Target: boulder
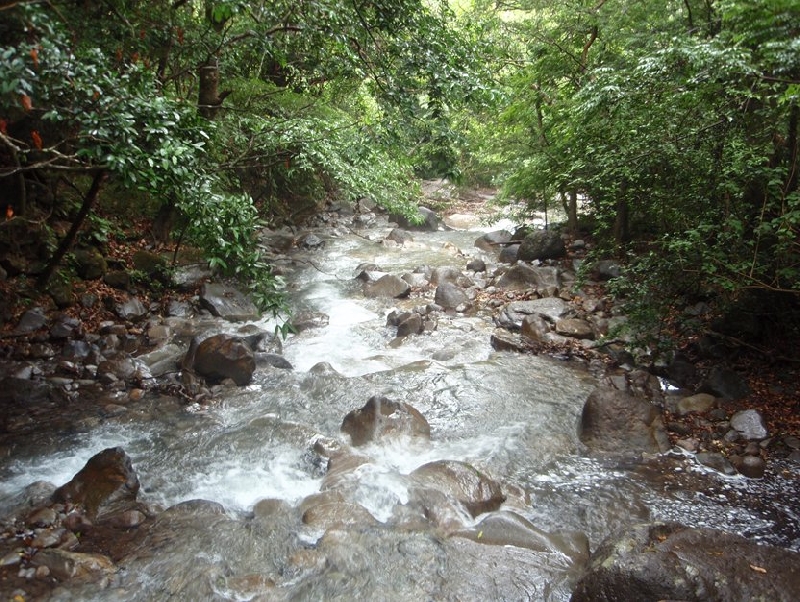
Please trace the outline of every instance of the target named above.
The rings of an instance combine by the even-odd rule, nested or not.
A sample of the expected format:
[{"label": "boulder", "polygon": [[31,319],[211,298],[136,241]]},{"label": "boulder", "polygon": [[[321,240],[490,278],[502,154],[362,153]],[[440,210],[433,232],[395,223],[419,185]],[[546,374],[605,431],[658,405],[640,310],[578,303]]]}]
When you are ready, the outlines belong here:
[{"label": "boulder", "polygon": [[512,233],[506,230],[496,230],[485,234],[474,241],[474,246],[482,250],[489,252],[494,252],[506,245],[512,240]]},{"label": "boulder", "polygon": [[95,280],[101,278],[106,272],[108,268],[107,263],[100,251],[95,248],[89,248],[87,249],[78,249],[73,254],[75,270],[80,277],[85,280]]},{"label": "boulder", "polygon": [[525,261],[529,261],[549,259],[557,259],[566,256],[566,247],[559,233],[551,230],[534,230],[525,236],[521,243],[517,256],[518,260]]},{"label": "boulder", "polygon": [[207,338],[197,344],[194,339],[183,362],[184,366],[189,366],[198,374],[214,382],[230,379],[240,386],[250,384],[256,365],[254,353],[246,343],[240,338],[224,334],[219,334]]},{"label": "boulder", "polygon": [[547,321],[538,314],[529,314],[524,317],[521,324],[521,331],[523,336],[536,342],[545,342],[550,332],[550,327]]},{"label": "boulder", "polygon": [[708,393],[720,397],[727,399],[739,399],[748,395],[750,391],[749,387],[743,377],[733,370],[729,368],[721,366],[715,366],[710,371],[706,379],[700,387],[700,392]]},{"label": "boulder", "polygon": [[740,536],[710,529],[691,528],[675,524],[660,525],[640,525],[608,538],[595,552],[588,573],[578,582],[570,602],[636,602],[662,600],[679,600],[689,602],[721,601],[788,602],[796,600],[800,587],[800,554],[783,549],[760,544]]},{"label": "boulder", "polygon": [[446,309],[451,308],[456,308],[461,305],[468,303],[469,299],[465,291],[458,286],[450,282],[443,282],[436,288],[434,302],[438,305]]},{"label": "boulder", "polygon": [[22,335],[29,334],[47,325],[47,317],[44,311],[41,307],[35,307],[28,310],[23,313],[12,333],[14,335]]},{"label": "boulder", "polygon": [[552,323],[556,322],[566,316],[571,309],[568,303],[558,297],[549,297],[547,298],[512,302],[505,306],[501,312],[496,316],[495,321],[499,326],[512,330],[519,330],[525,317],[529,315],[537,315]]},{"label": "boulder", "polygon": [[473,517],[486,512],[497,510],[505,500],[499,483],[479,471],[468,463],[450,460],[440,460],[425,464],[413,471],[410,475],[412,480],[421,486],[441,491],[453,498],[465,507]]},{"label": "boulder", "polygon": [[583,408],[580,425],[580,440],[594,451],[626,453],[660,453],[668,450],[670,445],[660,412],[650,401],[634,396],[627,392],[607,386],[596,387],[588,397]]},{"label": "boulder", "polygon": [[506,271],[496,282],[496,286],[503,289],[518,290],[531,288],[544,289],[552,287],[559,287],[561,283],[557,268],[550,266],[540,266],[534,267],[521,263],[517,263]]},{"label": "boulder", "polygon": [[350,435],[352,445],[360,446],[387,436],[403,436],[420,437],[426,439],[430,439],[430,427],[427,421],[421,413],[410,405],[403,402],[396,402],[382,396],[372,396],[362,408],[349,412],[345,417],[341,427],[341,431]]},{"label": "boulder", "polygon": [[704,412],[713,408],[716,402],[716,398],[712,395],[704,393],[700,393],[689,397],[685,397],[678,401],[676,410],[678,415],[682,416],[696,412]]},{"label": "boulder", "polygon": [[88,517],[93,520],[108,514],[129,509],[130,505],[135,502],[140,486],[138,478],[132,467],[131,459],[121,447],[106,449],[89,459],[85,466],[67,483],[56,489],[52,495],[52,501],[59,503],[69,503],[83,506]]},{"label": "boulder", "polygon": [[591,325],[585,320],[577,318],[565,318],[557,321],[555,325],[555,332],[560,335],[573,338],[584,339],[594,339],[594,333]]},{"label": "boulder", "polygon": [[421,315],[415,312],[409,312],[397,323],[397,337],[405,337],[410,335],[419,334],[424,331],[424,323]]},{"label": "boulder", "polygon": [[731,428],[738,432],[744,438],[750,440],[761,440],[768,437],[768,432],[761,414],[756,410],[751,409],[737,412],[731,417],[730,422]]},{"label": "boulder", "polygon": [[384,297],[395,298],[401,298],[410,295],[411,288],[408,283],[401,278],[391,274],[386,274],[373,283],[365,285],[364,290],[365,296],[372,298]]},{"label": "boulder", "polygon": [[499,262],[507,264],[512,264],[517,261],[520,244],[516,243],[503,246],[500,252],[498,260]]},{"label": "boulder", "polygon": [[435,212],[428,208],[419,205],[418,210],[417,223],[412,222],[412,220],[403,215],[394,214],[390,215],[389,219],[397,223],[402,228],[420,231],[437,231],[439,227],[439,220]]},{"label": "boulder", "polygon": [[[105,555],[93,553],[81,553],[71,552],[59,549],[46,549],[38,552],[32,559],[32,565],[38,567],[46,567],[50,575],[60,581],[74,580],[79,581],[94,581],[116,572],[117,568],[111,560]],[[21,595],[16,597],[22,599]]]},{"label": "boulder", "polygon": [[240,321],[255,320],[259,318],[260,314],[254,303],[242,292],[234,287],[219,283],[206,283],[201,287],[200,296],[200,305],[214,315],[230,321]]},{"label": "boulder", "polygon": [[515,333],[511,333],[504,329],[495,329],[490,337],[490,344],[493,349],[497,351],[506,351],[524,353],[531,349],[525,340]]},{"label": "boulder", "polygon": [[132,322],[138,322],[148,315],[149,311],[138,298],[139,297],[128,297],[123,301],[115,306],[115,310],[118,316],[124,320]]},{"label": "boulder", "polygon": [[165,281],[168,270],[168,262],[167,258],[160,254],[145,250],[138,250],[131,256],[132,266],[134,270],[144,273],[148,278]]}]

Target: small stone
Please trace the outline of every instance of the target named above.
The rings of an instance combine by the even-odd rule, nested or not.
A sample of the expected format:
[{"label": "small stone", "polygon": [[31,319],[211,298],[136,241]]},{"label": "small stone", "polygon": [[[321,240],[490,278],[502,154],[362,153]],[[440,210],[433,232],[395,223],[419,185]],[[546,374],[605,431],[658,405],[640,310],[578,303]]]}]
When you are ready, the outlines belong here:
[{"label": "small stone", "polygon": [[4,555],[0,560],[0,567],[13,566],[19,564],[24,553],[24,549],[18,549]]},{"label": "small stone", "polygon": [[31,526],[46,527],[53,525],[57,519],[57,513],[52,507],[43,507],[32,512],[26,519],[26,523]]},{"label": "small stone", "polygon": [[699,463],[705,466],[728,476],[734,476],[737,472],[733,465],[723,456],[721,454],[712,452],[701,452],[696,455],[696,458]]},{"label": "small stone", "polygon": [[692,453],[696,452],[699,448],[700,442],[697,438],[689,438],[685,439],[680,439],[675,442],[680,447]]},{"label": "small stone", "polygon": [[784,444],[791,449],[796,450],[800,450],[800,438],[792,435],[789,435],[783,438]]},{"label": "small stone", "polygon": [[749,455],[742,458],[741,465],[737,467],[740,473],[746,477],[753,479],[758,479],[763,477],[765,472],[765,461],[759,456],[753,456]]}]

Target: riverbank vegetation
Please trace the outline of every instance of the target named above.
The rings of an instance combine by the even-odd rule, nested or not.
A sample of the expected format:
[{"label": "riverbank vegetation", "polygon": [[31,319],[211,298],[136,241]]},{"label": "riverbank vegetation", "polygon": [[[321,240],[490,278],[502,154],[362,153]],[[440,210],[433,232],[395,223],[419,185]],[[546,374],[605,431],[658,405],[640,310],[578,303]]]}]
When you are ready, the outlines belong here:
[{"label": "riverbank vegetation", "polygon": [[297,222],[330,204],[367,198],[392,211],[412,213],[419,177],[446,177],[461,184],[498,186],[504,199],[526,205],[523,214],[563,206],[569,230],[589,229],[599,258],[617,257],[627,267],[611,290],[629,302],[627,310],[646,344],[658,347],[692,335],[687,307],[694,307],[726,333],[777,358],[796,360],[795,342],[800,334],[800,194],[798,190],[798,123],[800,115],[800,8],[791,0],[569,1],[556,3],[538,0],[486,1],[383,0],[366,2],[193,0],[69,2],[5,2],[0,9],[0,184],[5,221],[0,228],[5,273],[25,276],[43,291],[70,277],[71,255],[77,247],[107,237],[110,216],[123,224],[148,216],[153,244],[197,245],[216,268],[251,283],[263,309],[281,308],[278,280],[259,255],[257,227]]}]

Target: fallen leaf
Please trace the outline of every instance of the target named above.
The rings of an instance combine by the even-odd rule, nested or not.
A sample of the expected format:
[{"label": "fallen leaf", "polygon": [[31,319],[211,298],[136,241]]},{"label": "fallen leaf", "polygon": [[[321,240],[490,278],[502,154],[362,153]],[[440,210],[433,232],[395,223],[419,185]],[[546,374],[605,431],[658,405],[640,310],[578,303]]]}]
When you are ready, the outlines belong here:
[{"label": "fallen leaf", "polygon": [[37,130],[31,130],[31,138],[35,146],[38,150],[42,150],[43,146],[43,142],[41,137]]},{"label": "fallen leaf", "polygon": [[27,95],[21,95],[20,97],[20,101],[23,107],[26,111],[28,111],[32,110],[32,102],[31,98]]},{"label": "fallen leaf", "polygon": [[761,567],[751,564],[750,563],[750,568],[754,571],[759,573],[766,574],[767,570]]}]

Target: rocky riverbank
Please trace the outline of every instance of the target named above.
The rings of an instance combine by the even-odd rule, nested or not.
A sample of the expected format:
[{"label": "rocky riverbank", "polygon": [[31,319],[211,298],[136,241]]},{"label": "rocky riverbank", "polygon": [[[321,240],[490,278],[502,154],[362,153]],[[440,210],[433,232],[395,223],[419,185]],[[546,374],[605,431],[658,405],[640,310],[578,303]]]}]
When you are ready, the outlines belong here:
[{"label": "rocky riverbank", "polygon": [[[580,437],[591,453],[639,456],[680,447],[701,463],[723,473],[762,477],[769,456],[784,457],[800,466],[800,441],[792,431],[753,402],[752,384],[721,361],[707,369],[711,355],[694,364],[680,357],[662,367],[637,367],[637,358],[628,354],[621,342],[603,339],[626,318],[604,292],[604,281],[621,269],[612,261],[600,263],[588,282],[576,290],[576,267],[590,243],[544,231],[520,232],[497,231],[476,239],[475,246],[497,257],[496,262],[470,257],[470,249],[443,249],[452,256],[452,266],[434,268],[422,265],[407,273],[384,272],[381,265],[364,264],[353,277],[365,296],[397,299],[403,306],[386,317],[396,337],[386,344],[400,346],[407,337],[424,337],[448,316],[474,316],[494,322],[493,348],[524,353],[545,353],[588,364],[601,383],[585,404]],[[0,452],[6,459],[32,447],[48,445],[53,433],[81,432],[107,421],[149,421],[214,403],[221,391],[249,383],[259,367],[292,369],[281,353],[281,339],[271,332],[241,323],[258,317],[254,307],[236,288],[213,280],[212,273],[192,267],[174,275],[179,296],[152,302],[125,278],[86,270],[87,283],[103,281],[102,289],[87,288],[57,308],[55,297],[14,317],[4,330],[0,402],[4,406]],[[44,596],[65,581],[109,579],[121,559],[146,553],[160,537],[152,525],[174,528],[177,514],[214,522],[225,513],[209,504],[166,511],[137,502],[138,480],[123,450],[110,449],[95,458],[71,482],[60,487],[34,484],[21,498],[8,502],[2,541],[2,591],[29,598]],[[424,495],[457,500],[454,506],[431,520],[441,529],[464,508],[474,516],[486,511],[497,512],[510,492],[466,466],[443,465],[415,477],[438,486]],[[304,232],[264,232],[276,269],[289,273],[297,262],[313,262],[329,233],[375,223],[376,215],[367,210],[355,215],[342,207],[319,218],[319,226]],[[566,545],[576,566],[583,566],[587,551],[573,539],[565,545],[513,517],[495,517],[498,543],[510,543],[509,536],[540,542],[548,551]],[[358,456],[321,444],[316,451],[327,465],[328,479],[359,466]],[[413,409],[395,410],[385,413],[384,430],[407,424],[415,434],[426,429]],[[414,232],[399,225],[374,244],[404,247],[414,245]],[[324,327],[328,316],[306,312],[293,317],[295,330]],[[330,527],[332,517],[308,505],[301,514]],[[474,482],[467,495],[440,486],[442,482]],[[355,447],[365,429],[345,427]],[[491,531],[488,523],[465,538],[472,541]],[[284,507],[255,509],[265,516],[289,511]],[[685,386],[665,391],[659,376]],[[428,213],[427,228],[440,227],[438,217]],[[336,506],[349,520],[361,514]],[[355,417],[344,417],[344,425],[364,423]],[[441,349],[439,360],[453,351]],[[796,381],[774,386],[796,387]]]}]

